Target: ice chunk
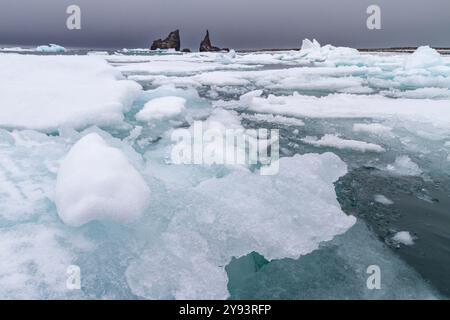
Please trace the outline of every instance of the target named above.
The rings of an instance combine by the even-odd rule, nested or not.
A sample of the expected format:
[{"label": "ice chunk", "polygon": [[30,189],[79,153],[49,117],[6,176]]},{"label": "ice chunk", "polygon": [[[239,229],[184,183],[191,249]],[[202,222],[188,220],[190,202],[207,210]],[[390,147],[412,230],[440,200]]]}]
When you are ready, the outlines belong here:
[{"label": "ice chunk", "polygon": [[408,70],[409,69],[427,68],[439,65],[441,65],[443,62],[441,55],[434,49],[433,49],[428,46],[421,46],[412,54],[407,57],[404,64],[404,68]]},{"label": "ice chunk", "polygon": [[390,205],[394,204],[394,202],[383,195],[378,194],[374,196],[374,200],[379,203],[385,205]]},{"label": "ice chunk", "polygon": [[0,82],[0,127],[24,128],[51,131],[63,126],[68,127],[83,128],[93,124],[106,126],[122,123],[123,119],[123,112],[128,109],[133,101],[141,92],[141,88],[137,83],[123,79],[121,74],[99,57],[85,56],[33,56],[10,54],[1,54],[0,59],[0,68],[2,75]]},{"label": "ice chunk", "polygon": [[358,123],[353,125],[353,131],[356,132],[368,133],[371,134],[383,136],[391,134],[392,128],[382,125],[378,123],[372,123],[368,124],[362,123]]},{"label": "ice chunk", "polygon": [[320,45],[317,41],[316,39],[312,39],[314,40],[312,41],[308,39],[304,39],[302,43],[301,49],[302,51],[309,50],[320,49],[321,46]]},{"label": "ice chunk", "polygon": [[61,164],[58,174],[56,186],[56,204],[60,218],[67,224],[73,226],[79,226],[94,220],[132,221],[140,217],[149,205],[149,189],[146,183],[138,172],[128,161],[124,154],[120,150],[110,147],[97,133],[91,133],[79,140],[72,148]]},{"label": "ice chunk", "polygon": [[393,164],[391,164],[387,166],[387,170],[393,173],[393,174],[405,176],[418,176],[422,174],[422,171],[417,164],[412,161],[409,156],[398,156]]},{"label": "ice chunk", "polygon": [[409,246],[414,244],[414,237],[407,231],[400,231],[402,232],[398,232],[393,236],[392,240],[393,240],[398,243]]},{"label": "ice chunk", "polygon": [[48,45],[38,46],[36,49],[36,51],[40,52],[55,53],[63,53],[67,51],[65,48],[59,45],[54,44],[50,44]]},{"label": "ice chunk", "polygon": [[320,147],[331,147],[339,149],[349,149],[362,152],[384,152],[385,150],[384,148],[376,144],[364,142],[364,141],[351,140],[341,139],[338,135],[330,134],[325,134],[320,140],[315,137],[307,137],[301,140],[309,144]]},{"label": "ice chunk", "polygon": [[182,113],[185,109],[186,99],[180,97],[172,96],[163,97],[154,99],[146,103],[143,109],[137,113],[136,118],[138,120],[143,121],[160,120],[168,118],[172,118]]},{"label": "ice chunk", "polygon": [[[183,205],[174,213],[166,230],[158,241],[150,243],[144,253],[132,261],[126,273],[128,282],[134,293],[142,297],[156,299],[181,297],[186,299],[227,298],[225,266],[233,257],[239,257],[254,251],[261,253],[268,259],[297,258],[318,248],[319,244],[345,232],[355,223],[356,219],[343,213],[337,201],[333,183],[348,171],[345,163],[332,153],[297,155],[291,158],[280,158],[280,173],[274,176],[264,176],[244,170],[236,170],[222,178],[209,179],[192,188],[186,188],[177,198]],[[168,256],[161,252],[168,252]]]}]

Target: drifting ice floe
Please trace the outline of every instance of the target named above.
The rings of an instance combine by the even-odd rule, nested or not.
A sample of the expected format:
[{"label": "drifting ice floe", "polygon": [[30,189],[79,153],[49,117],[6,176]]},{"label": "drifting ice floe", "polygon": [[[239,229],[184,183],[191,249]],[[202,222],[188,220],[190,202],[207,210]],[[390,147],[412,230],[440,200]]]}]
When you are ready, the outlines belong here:
[{"label": "drifting ice floe", "polygon": [[390,205],[394,204],[394,202],[386,197],[386,196],[378,194],[374,196],[374,200],[379,203],[385,205]]},{"label": "drifting ice floe", "polygon": [[395,234],[392,239],[393,240],[398,243],[409,246],[414,244],[414,237],[407,231],[402,231]]},{"label": "drifting ice floe", "polygon": [[368,143],[363,141],[349,140],[343,139],[336,135],[328,134],[319,139],[315,137],[305,137],[302,141],[309,144],[320,147],[331,147],[339,149],[349,149],[362,152],[384,152],[385,150],[384,148],[378,145],[372,143]]},{"label": "drifting ice floe", "polygon": [[417,164],[412,161],[409,156],[400,156],[396,158],[394,163],[387,166],[387,170],[393,173],[393,174],[407,176],[418,176],[422,174],[422,171]]},{"label": "drifting ice floe", "polygon": [[0,90],[0,126],[5,127],[34,129],[48,131],[52,131],[64,126],[79,128],[83,128],[93,124],[100,125],[109,125],[120,124],[123,120],[123,112],[127,110],[140,93],[141,88],[137,83],[123,79],[122,75],[100,58],[95,57],[59,56],[26,56],[3,54],[0,58],[0,68],[2,75]]}]

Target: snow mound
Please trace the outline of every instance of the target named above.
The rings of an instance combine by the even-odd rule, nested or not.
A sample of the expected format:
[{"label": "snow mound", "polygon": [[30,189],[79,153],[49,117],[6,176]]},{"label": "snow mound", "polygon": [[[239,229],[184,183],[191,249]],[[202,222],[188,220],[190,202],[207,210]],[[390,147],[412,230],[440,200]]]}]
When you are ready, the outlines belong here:
[{"label": "snow mound", "polygon": [[136,119],[142,121],[161,120],[167,118],[171,118],[176,116],[182,113],[185,109],[186,99],[180,97],[172,96],[163,97],[154,99],[146,103],[143,109],[136,114]]},{"label": "snow mound", "polygon": [[384,148],[376,144],[364,142],[365,141],[349,140],[343,139],[336,135],[330,134],[325,134],[320,140],[315,137],[307,137],[301,140],[304,142],[318,147],[331,147],[339,149],[348,149],[363,152],[376,152],[380,153],[385,151]]},{"label": "snow mound", "polygon": [[60,218],[67,224],[71,226],[79,226],[94,220],[132,221],[140,217],[149,205],[149,189],[146,183],[138,172],[128,161],[124,154],[120,151],[107,145],[105,141],[97,133],[92,133],[85,136],[74,145],[63,161],[59,170],[56,185],[56,204]]},{"label": "snow mound", "polygon": [[123,112],[130,107],[141,91],[141,87],[135,82],[124,80],[121,74],[99,57],[85,56],[32,56],[12,54],[1,54],[0,59],[0,68],[2,75],[0,82],[0,126],[10,128],[22,128],[46,131],[52,131],[62,127],[84,128],[90,125],[96,125],[107,126],[121,123],[123,119]]},{"label": "snow mound", "polygon": [[436,50],[431,48],[428,46],[421,46],[412,54],[407,57],[404,64],[404,68],[408,70],[411,69],[427,68],[443,64],[443,60],[440,54]]}]

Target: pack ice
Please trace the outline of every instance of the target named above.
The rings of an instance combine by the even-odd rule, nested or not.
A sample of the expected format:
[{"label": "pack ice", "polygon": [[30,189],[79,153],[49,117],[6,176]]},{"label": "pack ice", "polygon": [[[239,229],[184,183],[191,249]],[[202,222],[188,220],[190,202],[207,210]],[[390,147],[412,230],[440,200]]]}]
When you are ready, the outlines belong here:
[{"label": "pack ice", "polygon": [[0,59],[1,80],[0,91],[0,126],[10,128],[36,129],[47,131],[52,131],[62,127],[84,128],[90,125],[100,125],[105,126],[119,124],[123,119],[123,112],[128,109],[135,98],[139,95],[141,88],[137,83],[123,79],[122,75],[103,60],[89,56],[28,56],[1,54]]},{"label": "pack ice", "polygon": [[[393,179],[413,179],[445,177],[442,170],[448,168],[450,125],[450,62],[431,48],[421,48],[411,55],[360,54],[356,49],[320,45],[318,41],[305,41],[300,51],[248,53],[136,54],[128,55],[126,51],[104,56],[39,56],[0,53],[0,262],[0,298],[125,299],[225,299],[246,288],[257,296],[275,298],[288,291],[287,298],[297,297],[301,283],[313,283],[301,293],[306,298],[318,284],[329,290],[320,292],[320,297],[385,298],[439,297],[417,272],[399,258],[360,220],[343,212],[336,193],[341,179],[357,168],[376,168]],[[174,144],[169,137],[178,130],[191,129],[196,121],[223,133],[228,129],[275,128],[281,132],[281,154],[279,175],[261,177],[258,166],[179,165],[172,163],[170,156]],[[364,290],[367,264],[373,263],[375,257],[382,267],[387,289],[371,293]],[[253,265],[239,269],[238,291],[227,266],[255,251],[268,260],[268,266],[260,270]],[[65,287],[67,266],[78,265],[82,271],[82,290],[69,292]],[[371,202],[386,210],[396,206],[398,198],[390,205],[376,193],[369,195]]]}]

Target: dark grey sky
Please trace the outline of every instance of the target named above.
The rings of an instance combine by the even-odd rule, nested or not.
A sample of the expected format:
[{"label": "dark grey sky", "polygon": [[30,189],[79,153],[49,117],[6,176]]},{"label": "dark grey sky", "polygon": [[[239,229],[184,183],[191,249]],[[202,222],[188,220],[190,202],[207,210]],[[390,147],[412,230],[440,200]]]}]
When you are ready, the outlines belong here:
[{"label": "dark grey sky", "polygon": [[[252,48],[284,48],[299,47],[302,39],[306,37],[316,38],[322,43],[359,47],[411,46],[428,44],[434,46],[450,46],[450,0],[223,0],[219,1],[213,0],[0,0],[0,44],[35,45],[49,43],[56,43],[66,46],[130,48],[135,47],[148,47],[155,38],[165,37],[169,31],[177,28],[181,30],[182,46],[197,49],[206,29],[210,29],[214,45],[239,49]],[[82,31],[68,31],[65,26],[67,17],[66,8],[72,4],[80,5],[82,12]],[[366,28],[366,8],[371,4],[378,4],[382,10],[382,30],[371,31]]]}]

